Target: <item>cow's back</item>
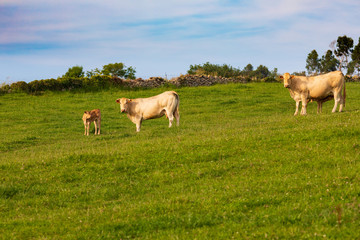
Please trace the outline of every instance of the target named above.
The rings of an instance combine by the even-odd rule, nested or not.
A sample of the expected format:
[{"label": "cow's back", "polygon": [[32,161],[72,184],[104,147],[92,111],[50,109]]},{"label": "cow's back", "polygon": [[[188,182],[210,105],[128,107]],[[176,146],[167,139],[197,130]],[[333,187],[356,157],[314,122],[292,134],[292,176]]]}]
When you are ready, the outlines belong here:
[{"label": "cow's back", "polygon": [[91,116],[91,120],[93,121],[97,119],[101,118],[101,114],[100,109],[95,109],[90,111]]},{"label": "cow's back", "polygon": [[312,77],[309,77],[308,89],[310,94],[311,99],[312,98],[322,98],[327,96],[332,93],[335,89],[341,89],[343,85],[344,81],[344,77],[342,73],[339,71],[335,71],[326,74]]},{"label": "cow's back", "polygon": [[178,104],[178,95],[173,91],[168,91],[152,97],[146,98],[142,98],[134,99],[132,103],[132,105],[134,108],[134,112],[138,113],[139,115],[143,116],[144,119],[148,119],[160,117],[164,115],[165,113],[163,110],[164,108],[169,107],[174,104]]}]

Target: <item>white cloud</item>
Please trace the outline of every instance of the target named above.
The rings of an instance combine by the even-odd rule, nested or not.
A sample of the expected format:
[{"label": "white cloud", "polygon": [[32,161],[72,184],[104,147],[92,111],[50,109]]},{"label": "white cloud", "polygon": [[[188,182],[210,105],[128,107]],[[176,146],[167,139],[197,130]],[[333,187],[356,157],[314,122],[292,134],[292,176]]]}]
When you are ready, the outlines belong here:
[{"label": "white cloud", "polygon": [[[360,4],[359,0],[291,0],[279,0],[271,1],[263,0],[231,2],[216,0],[163,0],[159,1],[147,0],[128,0],[124,1],[110,0],[101,1],[95,0],[65,0],[61,1],[37,0],[3,0],[0,5],[7,14],[0,14],[0,51],[0,67],[0,81],[7,76],[15,74],[6,59],[11,56],[11,64],[27,65],[26,71],[35,71],[29,81],[37,74],[39,79],[46,75],[43,71],[44,67],[51,69],[55,77],[72,65],[83,65],[86,70],[116,61],[123,61],[127,65],[135,66],[140,75],[149,75],[171,71],[173,74],[184,73],[190,64],[199,64],[208,61],[221,64],[226,63],[238,67],[244,67],[247,63],[262,64],[270,68],[278,67],[280,71],[299,71],[304,69],[306,55],[313,49],[319,49],[319,54],[326,50],[331,41],[344,34],[352,37],[357,42],[360,31],[360,25],[358,20],[358,11]],[[43,45],[45,49],[28,51],[24,47],[18,48],[17,44],[24,45],[31,49],[34,44]]]}]

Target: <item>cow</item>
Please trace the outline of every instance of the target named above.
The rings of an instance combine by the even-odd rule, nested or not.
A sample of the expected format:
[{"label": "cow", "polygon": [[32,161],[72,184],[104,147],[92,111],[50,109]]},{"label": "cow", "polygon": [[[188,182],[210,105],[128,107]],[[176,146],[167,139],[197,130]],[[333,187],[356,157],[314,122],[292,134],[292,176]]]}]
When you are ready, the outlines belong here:
[{"label": "cow", "polygon": [[179,98],[178,94],[174,91],[167,91],[153,97],[145,98],[130,99],[126,98],[118,98],[115,102],[120,104],[120,109],[122,113],[126,113],[128,117],[136,126],[136,131],[140,132],[141,125],[142,121],[150,119],[159,118],[165,115],[169,120],[169,127],[171,127],[175,116],[177,122],[177,126],[179,126],[180,115],[179,114]]},{"label": "cow", "polygon": [[322,103],[327,101],[333,98],[335,102],[332,112],[335,112],[339,103],[340,103],[339,112],[342,112],[345,102],[346,97],[345,82],[344,76],[341,71],[335,71],[326,74],[315,76],[310,77],[302,76],[294,76],[287,73],[280,77],[284,82],[284,87],[289,89],[290,94],[292,98],[296,101],[296,110],[294,116],[298,114],[299,103],[301,100],[302,104],[301,115],[307,115],[306,109],[308,101],[316,101],[318,104],[318,114],[322,109]]},{"label": "cow", "polygon": [[99,109],[95,109],[90,111],[85,111],[82,117],[85,129],[84,135],[90,136],[89,135],[89,130],[91,122],[94,122],[95,128],[95,135],[100,135],[101,123],[101,114]]}]

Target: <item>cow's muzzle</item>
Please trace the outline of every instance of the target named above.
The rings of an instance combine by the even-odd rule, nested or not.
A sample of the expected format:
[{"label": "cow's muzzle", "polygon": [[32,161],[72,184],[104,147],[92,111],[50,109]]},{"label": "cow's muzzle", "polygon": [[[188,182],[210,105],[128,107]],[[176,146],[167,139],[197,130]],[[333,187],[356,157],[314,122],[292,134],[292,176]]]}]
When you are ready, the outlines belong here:
[{"label": "cow's muzzle", "polygon": [[285,89],[286,88],[289,88],[291,86],[288,84],[284,84]]},{"label": "cow's muzzle", "polygon": [[126,110],[125,109],[121,109],[121,111],[123,114]]}]

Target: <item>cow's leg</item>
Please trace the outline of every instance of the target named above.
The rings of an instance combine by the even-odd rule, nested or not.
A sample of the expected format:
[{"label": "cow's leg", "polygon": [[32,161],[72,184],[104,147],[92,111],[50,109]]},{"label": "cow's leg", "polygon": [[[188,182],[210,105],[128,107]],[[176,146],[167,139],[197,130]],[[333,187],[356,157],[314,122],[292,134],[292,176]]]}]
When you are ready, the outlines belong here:
[{"label": "cow's leg", "polygon": [[[341,93],[340,91],[338,92],[334,92],[334,106],[332,110],[332,113],[335,113],[338,105],[341,100]],[[342,112],[342,107],[341,110]],[[340,112],[340,109],[339,110]]]},{"label": "cow's leg", "polygon": [[302,97],[302,101],[301,99],[302,103],[302,106],[301,115],[306,115],[307,113],[306,109],[307,107],[307,100],[303,95]]},{"label": "cow's leg", "polygon": [[296,109],[294,115],[295,117],[298,113],[298,111],[300,100],[296,100]]},{"label": "cow's leg", "polygon": [[95,131],[94,135],[97,135],[97,131],[98,127],[97,125],[97,121],[95,119],[94,123],[95,127]]},{"label": "cow's leg", "polygon": [[174,117],[176,118],[177,122],[177,126],[179,126],[179,122],[180,118],[179,109],[177,106],[174,112]]},{"label": "cow's leg", "polygon": [[87,122],[86,125],[86,130],[87,134],[85,135],[89,136],[89,134],[90,122]]},{"label": "cow's leg", "polygon": [[322,113],[322,102],[317,102],[317,111],[318,115],[320,113]]},{"label": "cow's leg", "polygon": [[142,118],[136,118],[136,132],[140,132],[142,120]]},{"label": "cow's leg", "polygon": [[100,135],[101,125],[101,119],[99,119],[97,120],[98,124],[98,135]]},{"label": "cow's leg", "polygon": [[86,135],[87,129],[87,124],[88,123],[84,122],[84,135]]},{"label": "cow's leg", "polygon": [[168,110],[169,109],[165,109],[166,114],[169,120],[169,129],[172,125],[172,124],[174,117],[173,112]]},{"label": "cow's leg", "polygon": [[339,112],[342,112],[343,110],[345,100],[343,95],[341,94],[341,90],[339,96],[340,94],[340,103]]}]

